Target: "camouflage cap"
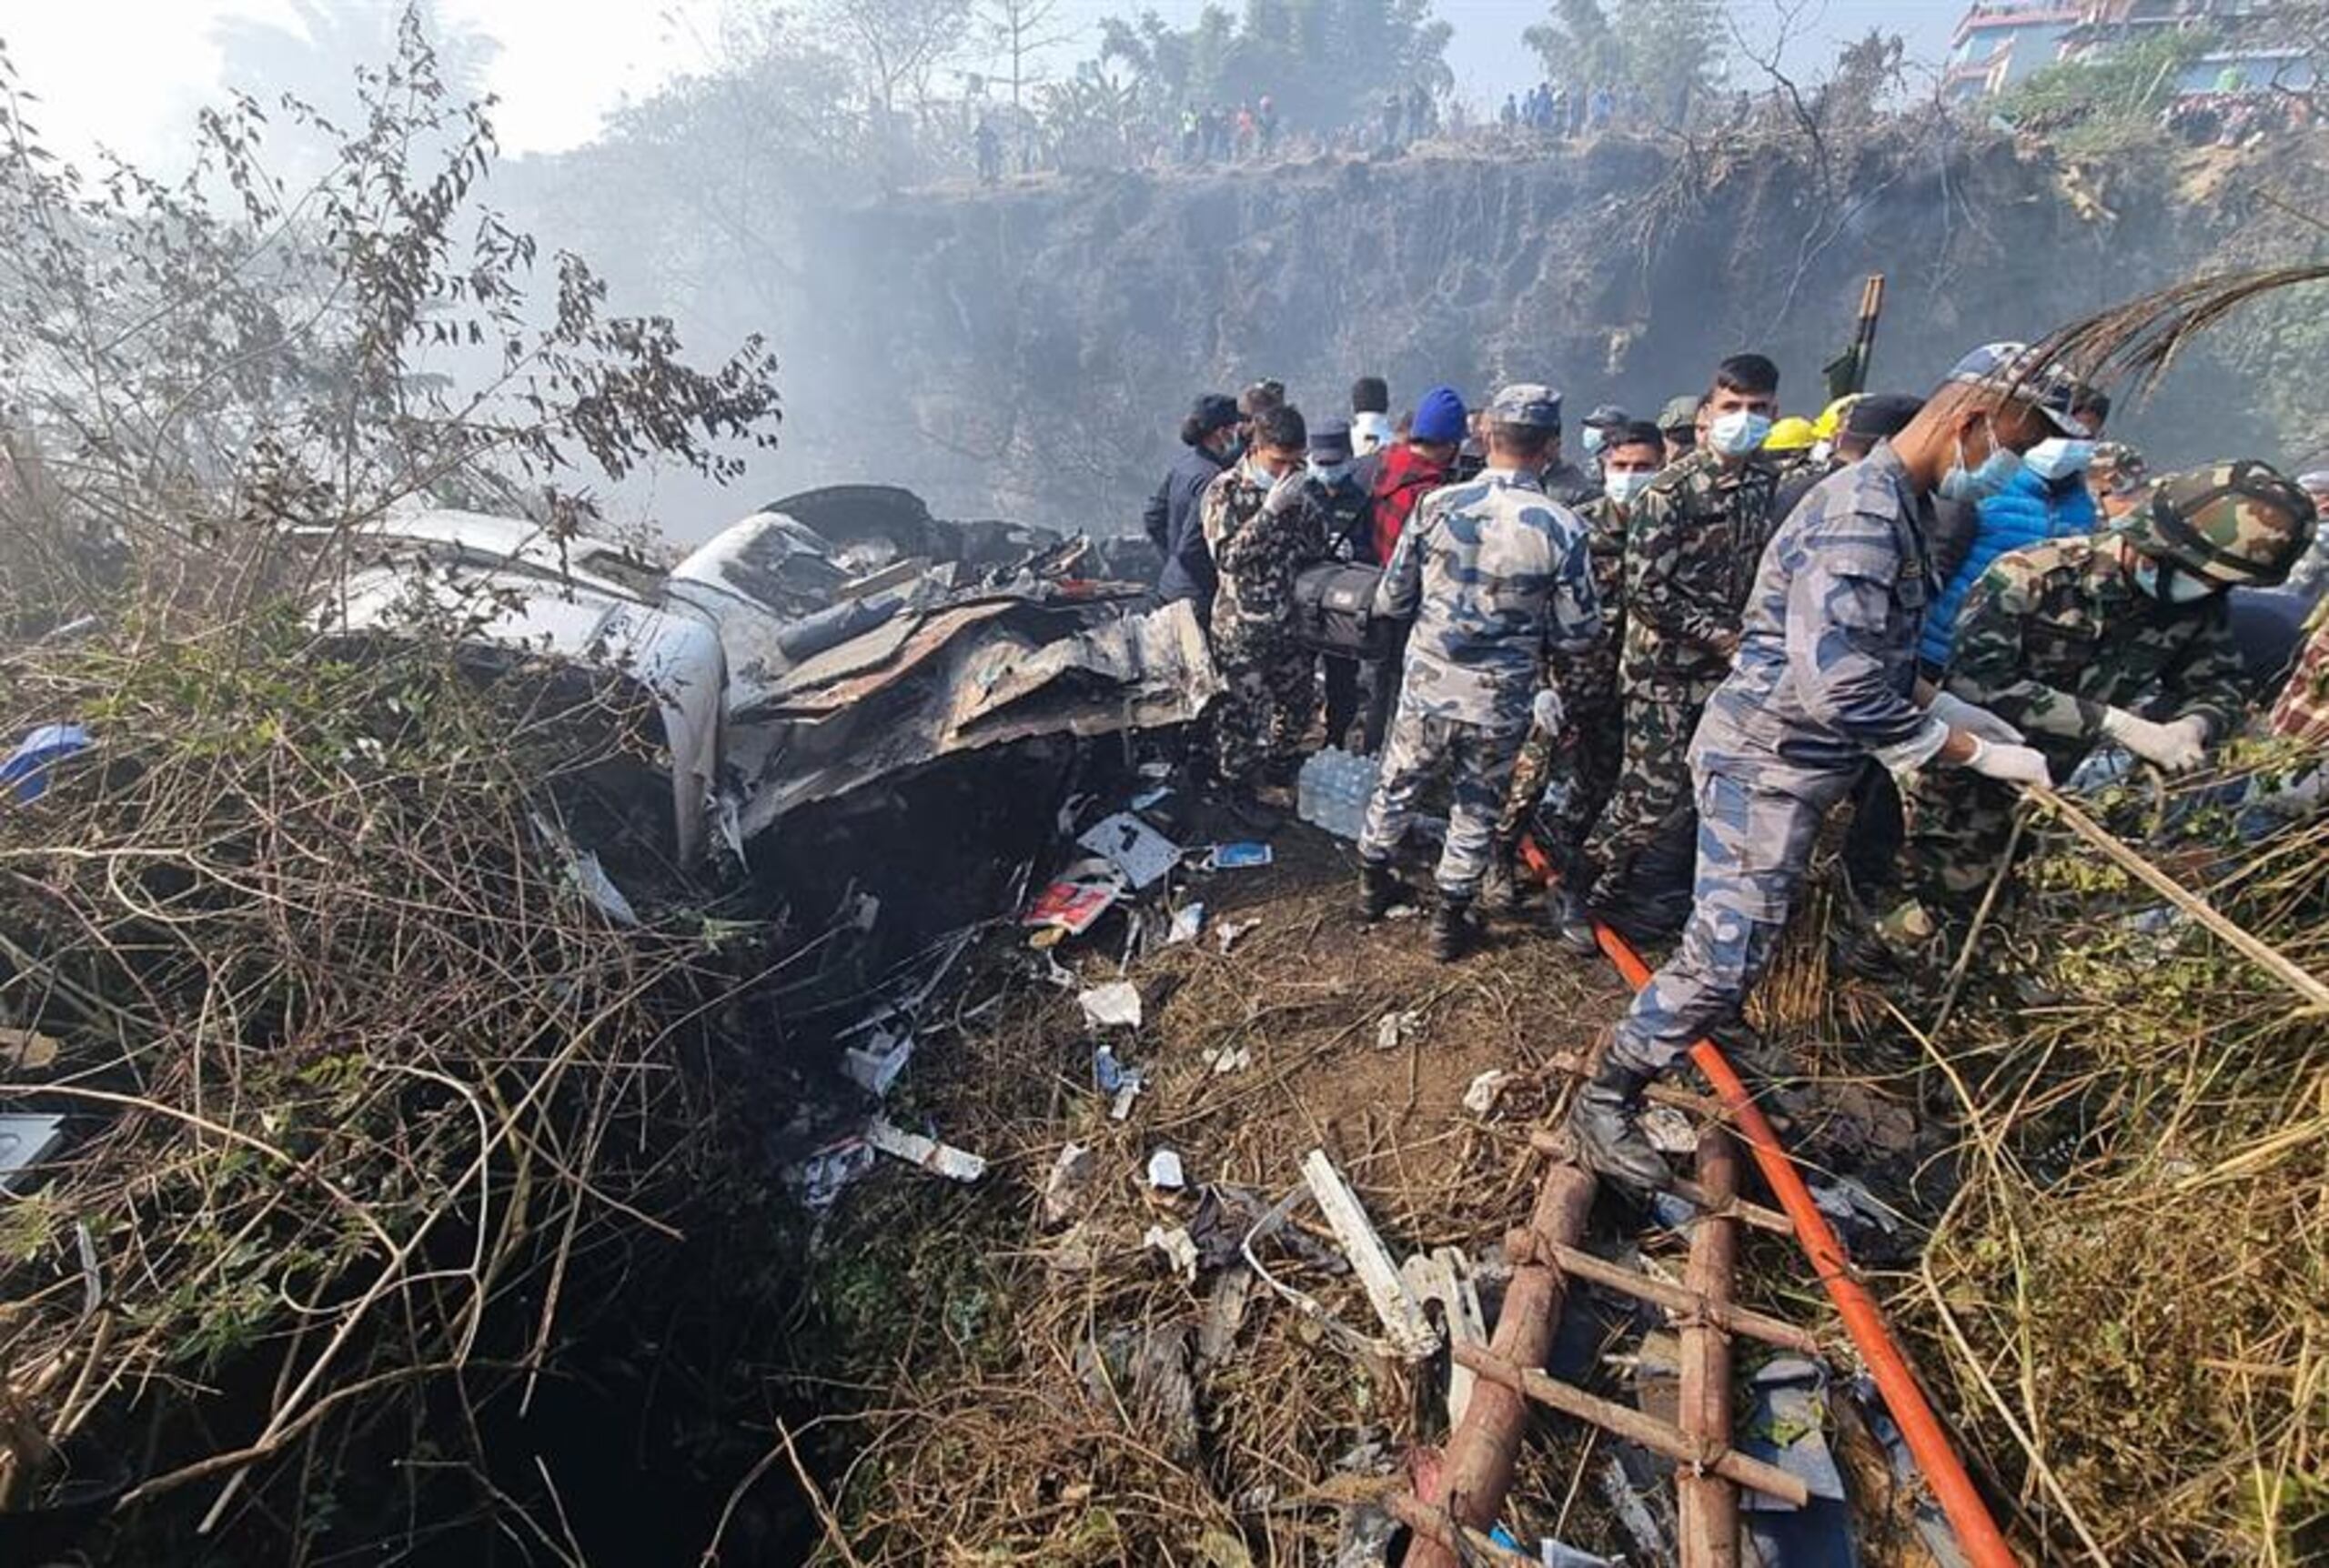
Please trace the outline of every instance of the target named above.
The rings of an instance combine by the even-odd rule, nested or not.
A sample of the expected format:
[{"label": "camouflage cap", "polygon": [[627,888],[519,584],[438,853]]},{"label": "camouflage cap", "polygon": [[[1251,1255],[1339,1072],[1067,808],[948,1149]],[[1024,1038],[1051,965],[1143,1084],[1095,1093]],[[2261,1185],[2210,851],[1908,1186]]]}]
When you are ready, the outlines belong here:
[{"label": "camouflage cap", "polygon": [[1556,431],[1561,427],[1562,402],[1559,392],[1544,384],[1520,383],[1507,386],[1497,392],[1489,404],[1488,413],[1491,423]]},{"label": "camouflage cap", "polygon": [[1687,394],[1669,399],[1663,407],[1656,422],[1663,431],[1693,430],[1703,399],[1701,395]]},{"label": "camouflage cap", "polygon": [[2137,549],[2223,586],[2272,587],[2282,582],[2311,540],[2317,516],[2313,501],[2292,481],[2263,461],[2241,460],[2177,473],[2160,479],[2120,527]]},{"label": "camouflage cap", "polygon": [[1603,404],[1595,407],[1585,417],[1582,423],[1586,427],[1608,429],[1630,422],[1630,415],[1621,407],[1612,404]]},{"label": "camouflage cap", "polygon": [[2072,411],[2084,391],[2062,365],[2043,359],[2031,345],[2011,340],[1986,344],[1963,357],[1947,376],[1947,382],[1980,387],[2032,406],[2062,434],[2084,439],[2093,434]]},{"label": "camouflage cap", "polygon": [[2140,449],[2129,442],[2106,440],[2097,443],[2090,465],[2092,469],[2112,474],[2117,487],[2128,487],[2140,481],[2149,473],[2147,461]]}]

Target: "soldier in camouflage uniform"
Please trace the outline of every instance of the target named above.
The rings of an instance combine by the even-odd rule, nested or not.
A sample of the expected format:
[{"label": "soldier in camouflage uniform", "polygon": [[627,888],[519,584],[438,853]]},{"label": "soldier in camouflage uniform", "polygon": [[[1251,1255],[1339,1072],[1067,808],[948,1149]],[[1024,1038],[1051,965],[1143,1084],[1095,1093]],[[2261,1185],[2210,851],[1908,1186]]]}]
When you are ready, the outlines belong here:
[{"label": "soldier in camouflage uniform", "polygon": [[2009,782],[2047,782],[2046,761],[1996,715],[1919,682],[1916,653],[1933,583],[1925,537],[1934,494],[1972,501],[2010,481],[2022,451],[2052,431],[2082,433],[2068,410],[2071,377],[2015,345],[1991,345],[1967,357],[1901,435],[1816,487],[1774,536],[1751,589],[1734,668],[1710,700],[1689,753],[1700,819],[1694,907],[1679,947],[1631,1006],[1570,1116],[1582,1154],[1596,1169],[1636,1188],[1665,1188],[1673,1175],[1638,1126],[1642,1091],[1702,1036],[1732,1024],[1773,954],[1827,810],[1848,795],[1871,758],[1897,772],[1936,761]]},{"label": "soldier in camouflage uniform", "polygon": [[1625,566],[1626,638],[1621,658],[1625,739],[1619,778],[1585,846],[1597,909],[1619,928],[1645,936],[1662,935],[1679,923],[1687,862],[1674,855],[1661,872],[1638,863],[1654,845],[1689,842],[1691,784],[1685,756],[1705,702],[1728,672],[1739,636],[1740,612],[1771,529],[1778,471],[1759,450],[1776,408],[1779,371],[1760,355],[1740,355],[1722,361],[1705,405],[1707,441],[1661,474],[1636,502],[1627,535]]},{"label": "soldier in camouflage uniform", "polygon": [[1327,554],[1326,521],[1305,479],[1306,430],[1298,410],[1284,405],[1266,407],[1255,417],[1255,444],[1245,459],[1221,473],[1205,490],[1202,505],[1203,529],[1221,580],[1211,615],[1212,652],[1225,688],[1214,709],[1216,768],[1223,783],[1251,790],[1292,762],[1316,708],[1316,656],[1295,638],[1293,624],[1293,584],[1297,572]]},{"label": "soldier in camouflage uniform", "polygon": [[[1970,592],[1943,683],[1953,695],[1988,709],[2022,730],[2058,778],[2068,778],[2096,747],[2112,741],[2173,773],[2189,769],[2238,726],[2243,713],[2243,663],[2228,621],[2226,589],[2279,584],[2305,548],[2315,514],[2299,487],[2263,463],[2238,461],[2161,479],[2146,501],[2115,527],[2095,536],[2052,540],[1999,558]],[[1883,925],[1893,940],[1929,934],[1928,920],[1984,890],[2010,839],[2015,799],[2005,787],[1977,777],[1939,773],[1922,776],[1912,789],[1906,881],[1918,907],[1897,909]]]},{"label": "soldier in camouflage uniform", "polygon": [[1432,492],[1403,531],[1377,592],[1376,612],[1396,619],[1413,618],[1398,704],[1359,842],[1366,918],[1379,919],[1400,891],[1391,867],[1426,781],[1445,763],[1455,769],[1450,823],[1436,877],[1439,896],[1433,920],[1434,950],[1443,960],[1459,957],[1470,936],[1469,908],[1487,869],[1494,830],[1548,649],[1582,650],[1601,632],[1583,522],[1543,493],[1537,476],[1558,449],[1561,402],[1549,387],[1524,383],[1500,391],[1490,410],[1487,467],[1478,479]]},{"label": "soldier in camouflage uniform", "polygon": [[1558,697],[1559,728],[1534,721],[1520,753],[1497,833],[1496,849],[1484,894],[1491,905],[1512,900],[1511,859],[1550,782],[1564,781],[1559,808],[1541,822],[1544,846],[1564,880],[1554,890],[1556,917],[1567,939],[1581,951],[1591,951],[1591,928],[1573,890],[1582,841],[1608,799],[1618,776],[1622,724],[1618,655],[1623,638],[1622,580],[1627,521],[1633,505],[1663,466],[1662,436],[1654,423],[1629,420],[1606,430],[1599,454],[1604,492],[1577,510],[1588,527],[1591,566],[1604,632],[1587,650],[1551,655],[1548,682]]}]

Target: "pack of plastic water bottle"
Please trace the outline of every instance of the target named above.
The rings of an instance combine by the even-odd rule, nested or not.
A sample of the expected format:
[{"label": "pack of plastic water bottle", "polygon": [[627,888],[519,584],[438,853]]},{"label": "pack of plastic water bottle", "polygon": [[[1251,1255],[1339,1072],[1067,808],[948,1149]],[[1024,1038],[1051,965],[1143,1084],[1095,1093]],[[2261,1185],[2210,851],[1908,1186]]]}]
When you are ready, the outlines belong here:
[{"label": "pack of plastic water bottle", "polygon": [[1367,804],[1376,784],[1376,760],[1330,748],[1312,755],[1304,763],[1297,779],[1297,813],[1302,819],[1340,838],[1356,840],[1361,832]]}]

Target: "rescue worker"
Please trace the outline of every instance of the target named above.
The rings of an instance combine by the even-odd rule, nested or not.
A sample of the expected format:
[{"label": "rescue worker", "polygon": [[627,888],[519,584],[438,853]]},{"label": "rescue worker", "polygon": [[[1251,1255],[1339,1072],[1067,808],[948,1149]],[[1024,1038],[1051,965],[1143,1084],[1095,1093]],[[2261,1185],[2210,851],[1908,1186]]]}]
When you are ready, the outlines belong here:
[{"label": "rescue worker", "polygon": [[1395,435],[1389,417],[1389,397],[1386,382],[1381,377],[1363,376],[1354,381],[1351,392],[1352,413],[1351,428],[1355,454],[1364,459],[1388,447]]},{"label": "rescue worker", "polygon": [[[1555,500],[1574,509],[1599,494],[1600,487],[1595,475],[1566,457],[1557,437],[1550,458],[1540,476],[1540,480],[1547,494]],[[1606,407],[1595,410],[1598,415],[1613,411]]]},{"label": "rescue worker", "polygon": [[2132,510],[2141,498],[2148,475],[2147,462],[2139,448],[2126,442],[2106,440],[2099,443],[2087,468],[2087,484],[2105,521],[2114,520]]},{"label": "rescue worker", "polygon": [[974,141],[980,184],[991,186],[998,183],[1001,171],[1001,141],[991,117],[982,115],[974,130]]},{"label": "rescue worker", "polygon": [[1551,781],[1564,782],[1558,809],[1543,820],[1541,843],[1560,879],[1549,890],[1550,910],[1565,941],[1582,953],[1595,950],[1590,920],[1576,889],[1580,879],[1575,869],[1585,835],[1599,813],[1618,777],[1622,728],[1618,658],[1623,633],[1622,581],[1626,527],[1633,504],[1663,466],[1663,438],[1655,424],[1640,421],[1618,426],[1606,435],[1600,452],[1604,492],[1577,510],[1588,528],[1589,557],[1603,631],[1588,649],[1550,657],[1548,683],[1558,695],[1561,713],[1545,715],[1551,722],[1533,722],[1515,768],[1482,897],[1490,909],[1515,904],[1512,859]]},{"label": "rescue worker", "polygon": [[1630,416],[1622,408],[1613,404],[1604,404],[1595,407],[1580,424],[1580,442],[1585,460],[1582,466],[1598,486],[1601,456],[1612,435],[1618,430],[1633,422]]},{"label": "rescue worker", "polygon": [[1790,416],[1774,419],[1760,447],[1781,469],[1807,460],[1819,437],[1813,421],[1801,416]]},{"label": "rescue worker", "polygon": [[1178,431],[1185,452],[1175,462],[1144,510],[1143,530],[1164,558],[1154,590],[1160,601],[1194,600],[1201,625],[1209,623],[1217,578],[1203,531],[1199,503],[1208,485],[1239,456],[1241,418],[1235,403],[1224,394],[1200,396]]},{"label": "rescue worker", "polygon": [[[1310,429],[1307,454],[1307,480],[1312,500],[1325,519],[1328,555],[1345,562],[1368,559],[1371,549],[1371,496],[1356,477],[1352,426],[1341,420],[1326,420]],[[1323,658],[1326,704],[1326,745],[1342,748],[1359,710],[1361,661],[1354,657],[1326,653]]]},{"label": "rescue worker", "polygon": [[1687,916],[1691,786],[1685,754],[1704,703],[1729,671],[1743,608],[1771,528],[1778,472],[1760,451],[1777,405],[1779,371],[1769,358],[1749,353],[1723,360],[1702,408],[1707,443],[1668,467],[1637,499],[1627,527],[1624,595],[1628,617],[1620,669],[1624,706],[1624,749],[1619,778],[1588,839],[1581,866],[1598,914],[1630,936],[1647,940],[1671,933]]},{"label": "rescue worker", "polygon": [[1559,395],[1548,387],[1520,383],[1498,392],[1490,408],[1488,466],[1477,481],[1435,491],[1406,528],[1376,594],[1377,613],[1413,620],[1397,711],[1359,841],[1364,915],[1379,920],[1401,892],[1392,864],[1427,780],[1443,765],[1454,769],[1450,824],[1436,875],[1438,894],[1432,922],[1433,952],[1445,962],[1461,956],[1471,938],[1470,909],[1487,868],[1494,832],[1548,650],[1582,651],[1601,634],[1584,524],[1574,512],[1546,498],[1537,477],[1556,448],[1561,422]]},{"label": "rescue worker", "polygon": [[1856,394],[1831,403],[1816,426],[1825,426],[1812,460],[1780,478],[1772,507],[1775,520],[1783,521],[1815,485],[1830,474],[1867,456],[1878,441],[1890,438],[1908,424],[1921,407],[1921,399],[1901,394]]},{"label": "rescue worker", "polygon": [[1704,399],[1699,396],[1686,395],[1669,400],[1662,408],[1657,421],[1664,437],[1667,463],[1671,464],[1691,450],[1696,445],[1698,421]]},{"label": "rescue worker", "polygon": [[1931,587],[1923,535],[1935,494],[1972,500],[2002,487],[2025,450],[2050,434],[2082,435],[2068,410],[2070,377],[2017,344],[1994,344],[1966,356],[1900,436],[1818,486],[1773,538],[1753,588],[1734,668],[1710,700],[1689,751],[1700,819],[1693,912],[1679,950],[1635,1000],[1570,1116],[1582,1154],[1597,1169],[1635,1188],[1665,1188],[1673,1175],[1638,1125],[1642,1090],[1704,1035],[1730,1027],[1770,960],[1827,810],[1845,796],[1871,758],[1896,771],[1938,763],[2011,783],[2047,783],[2046,761],[1998,717],[1918,681],[1915,653]]},{"label": "rescue worker", "polygon": [[[2097,747],[2112,742],[2172,774],[2191,770],[2241,723],[2246,706],[2245,667],[2229,619],[2228,589],[2278,585],[2306,549],[2317,516],[2313,503],[2297,486],[2262,462],[2240,461],[2174,475],[2154,484],[2146,504],[2104,533],[2051,539],[2000,557],[1973,588],[1960,624],[1944,689],[2021,729],[2057,778],[2068,778]],[[1911,799],[1907,880],[1913,902],[1896,908],[1881,933],[1897,951],[1929,940],[1941,916],[1987,889],[2010,838],[2015,799],[2002,785],[1951,773],[1918,779]]]},{"label": "rescue worker", "polygon": [[[2096,447],[2093,440],[2053,437],[2025,453],[2021,469],[2005,489],[1975,506],[1938,508],[1931,546],[1936,574],[1944,586],[1930,609],[1921,654],[1928,677],[1935,678],[1947,666],[1956,624],[1967,595],[1995,561],[2005,554],[2057,538],[2091,535],[2102,519],[2083,477]],[[2072,416],[2099,435],[2110,412],[2110,398],[2100,390],[2082,386],[2073,398]]]},{"label": "rescue worker", "polygon": [[[1406,437],[1382,453],[1369,480],[1372,561],[1387,567],[1406,521],[1425,495],[1449,483],[1468,417],[1459,396],[1450,387],[1439,387],[1427,393],[1410,422]],[[1376,668],[1362,741],[1363,754],[1377,755],[1387,732],[1405,658],[1396,640]]]},{"label": "rescue worker", "polygon": [[1205,493],[1202,508],[1204,536],[1220,576],[1211,619],[1213,655],[1225,689],[1215,709],[1215,766],[1221,782],[1249,793],[1283,784],[1316,709],[1315,658],[1293,633],[1293,580],[1301,568],[1326,558],[1326,523],[1306,480],[1305,424],[1297,409],[1283,404],[1266,407],[1255,418],[1255,443],[1241,462],[1219,474]]}]

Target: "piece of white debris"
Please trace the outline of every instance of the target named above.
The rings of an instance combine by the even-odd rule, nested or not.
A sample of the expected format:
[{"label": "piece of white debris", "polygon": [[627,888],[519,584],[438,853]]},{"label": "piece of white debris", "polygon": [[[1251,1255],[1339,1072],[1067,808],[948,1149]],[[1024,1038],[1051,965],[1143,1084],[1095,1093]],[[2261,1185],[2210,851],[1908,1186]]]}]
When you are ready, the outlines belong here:
[{"label": "piece of white debris", "polygon": [[1185,1174],[1181,1158],[1177,1152],[1168,1148],[1159,1148],[1152,1153],[1147,1165],[1147,1179],[1151,1186],[1161,1191],[1178,1191],[1185,1186]]},{"label": "piece of white debris", "polygon": [[1151,1226],[1144,1235],[1144,1245],[1162,1251],[1185,1281],[1193,1283],[1196,1278],[1199,1253],[1192,1237],[1185,1227]]},{"label": "piece of white debris", "polygon": [[1233,1049],[1225,1046],[1206,1052],[1204,1059],[1214,1076],[1226,1075],[1245,1070],[1252,1065],[1251,1049],[1242,1046]]},{"label": "piece of white debris", "polygon": [[1257,919],[1244,921],[1224,920],[1217,928],[1218,950],[1225,955],[1245,935],[1256,928],[1261,922]]},{"label": "piece of white debris", "polygon": [[1166,939],[1166,945],[1177,945],[1193,941],[1202,930],[1205,916],[1205,906],[1200,902],[1192,902],[1182,907],[1173,917]]},{"label": "piece of white debris", "polygon": [[1087,1021],[1094,1028],[1118,1027],[1138,1029],[1143,1018],[1141,1000],[1137,990],[1131,981],[1116,980],[1082,991],[1077,999]]},{"label": "piece of white debris", "polygon": [[1490,1070],[1477,1075],[1468,1085],[1462,1098],[1462,1103],[1466,1111],[1474,1115],[1485,1117],[1492,1111],[1505,1087],[1515,1076],[1506,1070]]},{"label": "piece of white debris", "polygon": [[908,1132],[878,1115],[868,1124],[865,1141],[879,1151],[960,1182],[974,1182],[983,1176],[987,1164],[983,1158],[918,1133]]},{"label": "piece of white debris", "polygon": [[1135,1101],[1144,1086],[1144,1077],[1140,1069],[1125,1067],[1123,1070],[1111,1107],[1110,1115],[1111,1121],[1121,1121],[1127,1120]]},{"label": "piece of white debris", "polygon": [[1064,1224],[1083,1207],[1097,1164],[1091,1148],[1071,1141],[1061,1150],[1046,1180],[1043,1194],[1043,1219],[1046,1227]]},{"label": "piece of white debris", "polygon": [[1421,1013],[1411,1010],[1404,1010],[1386,1015],[1378,1023],[1376,1039],[1376,1049],[1384,1050],[1392,1050],[1417,1037],[1422,1031],[1424,1021]]}]

